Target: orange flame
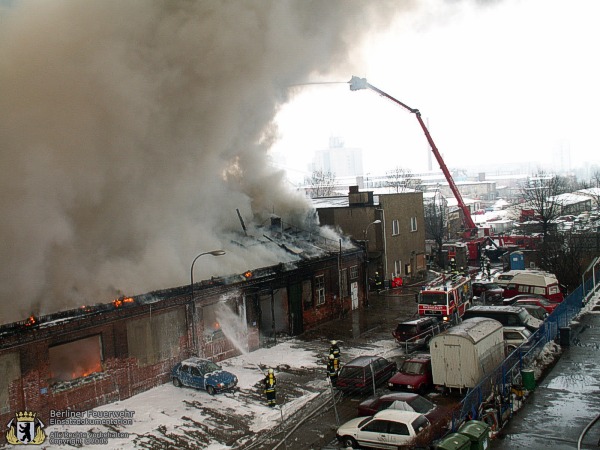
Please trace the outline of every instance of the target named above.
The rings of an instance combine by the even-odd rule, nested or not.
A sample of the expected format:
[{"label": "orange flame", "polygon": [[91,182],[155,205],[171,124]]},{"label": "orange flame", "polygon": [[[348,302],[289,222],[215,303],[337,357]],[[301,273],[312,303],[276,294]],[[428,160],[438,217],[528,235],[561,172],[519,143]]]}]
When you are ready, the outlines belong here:
[{"label": "orange flame", "polygon": [[127,298],[121,298],[113,300],[112,304],[116,307],[114,308],[118,308],[124,305],[124,304],[133,303],[134,301],[134,299],[130,297],[125,297]]},{"label": "orange flame", "polygon": [[29,316],[25,323],[25,326],[31,326],[38,322],[33,314]]}]

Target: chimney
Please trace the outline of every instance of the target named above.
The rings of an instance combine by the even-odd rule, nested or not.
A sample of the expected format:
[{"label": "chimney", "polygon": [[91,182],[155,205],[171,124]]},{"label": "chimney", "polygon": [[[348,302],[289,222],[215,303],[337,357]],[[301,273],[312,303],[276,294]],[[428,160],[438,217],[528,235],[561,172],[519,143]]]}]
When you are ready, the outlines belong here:
[{"label": "chimney", "polygon": [[349,206],[373,206],[374,203],[373,198],[373,191],[359,192],[358,186],[349,186]]}]

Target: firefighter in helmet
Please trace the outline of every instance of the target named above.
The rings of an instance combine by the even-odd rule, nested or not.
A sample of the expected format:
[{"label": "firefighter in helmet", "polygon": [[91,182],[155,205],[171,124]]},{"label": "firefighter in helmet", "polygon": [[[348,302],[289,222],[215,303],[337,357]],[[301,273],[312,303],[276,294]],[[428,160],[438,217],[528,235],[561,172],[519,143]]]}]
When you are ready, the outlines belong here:
[{"label": "firefighter in helmet", "polygon": [[336,359],[333,354],[330,354],[329,357],[327,367],[327,374],[331,382],[332,386],[335,386],[336,384],[337,379],[339,370],[339,359]]},{"label": "firefighter in helmet", "polygon": [[333,340],[329,343],[331,344],[329,351],[329,354],[334,356],[334,358],[338,361],[338,365],[339,365],[340,353],[340,349],[337,343],[337,341]]},{"label": "firefighter in helmet", "polygon": [[266,396],[268,406],[273,408],[276,404],[276,380],[273,369],[269,368],[266,376],[263,382],[264,384],[264,392]]}]

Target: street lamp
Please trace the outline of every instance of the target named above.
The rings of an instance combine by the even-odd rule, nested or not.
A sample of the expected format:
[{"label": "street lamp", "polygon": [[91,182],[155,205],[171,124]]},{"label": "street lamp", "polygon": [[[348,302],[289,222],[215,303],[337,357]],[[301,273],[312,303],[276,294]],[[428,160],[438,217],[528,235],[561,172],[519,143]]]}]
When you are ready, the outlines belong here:
[{"label": "street lamp", "polygon": [[195,308],[193,304],[194,299],[193,276],[193,270],[195,262],[202,256],[204,255],[221,256],[227,253],[223,250],[212,250],[214,251],[204,252],[200,254],[195,257],[191,264],[190,273],[190,291],[191,299],[190,297],[191,317],[192,333],[193,339],[194,349],[197,355],[198,347],[198,342],[195,329],[195,324],[196,320],[195,313]]},{"label": "street lamp", "polygon": [[366,257],[365,262],[366,260],[365,275],[365,291],[366,295],[365,296],[366,304],[368,305],[369,294],[368,277],[369,262],[368,251],[368,231],[370,226],[376,224],[380,224],[381,220],[378,219],[368,224],[364,232],[364,237]]},{"label": "street lamp", "polygon": [[193,301],[193,271],[194,265],[197,259],[204,255],[221,256],[226,254],[227,253],[223,250],[213,250],[215,251],[204,252],[196,256],[192,262],[190,272],[190,285],[191,297],[191,301]]}]

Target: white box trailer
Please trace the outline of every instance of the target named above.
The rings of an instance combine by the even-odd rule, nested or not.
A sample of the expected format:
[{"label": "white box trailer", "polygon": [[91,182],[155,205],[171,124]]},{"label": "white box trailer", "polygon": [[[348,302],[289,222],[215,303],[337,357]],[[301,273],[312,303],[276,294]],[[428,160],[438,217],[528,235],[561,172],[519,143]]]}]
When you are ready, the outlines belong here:
[{"label": "white box trailer", "polygon": [[477,317],[465,320],[461,323],[433,337],[430,342],[430,347],[433,381],[437,388],[456,389],[472,388],[476,386],[483,378],[500,364],[504,358],[504,348],[503,327],[501,323],[492,319]]}]

